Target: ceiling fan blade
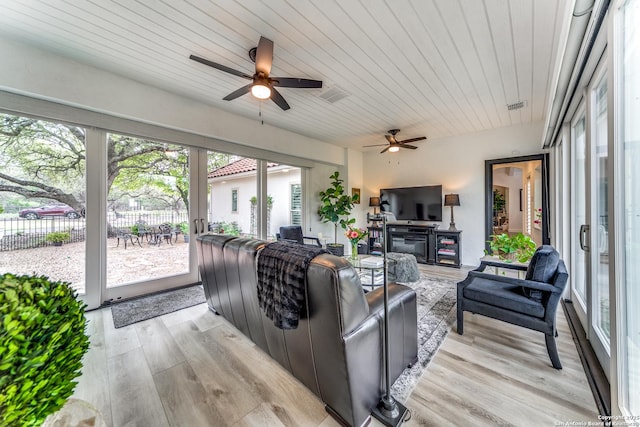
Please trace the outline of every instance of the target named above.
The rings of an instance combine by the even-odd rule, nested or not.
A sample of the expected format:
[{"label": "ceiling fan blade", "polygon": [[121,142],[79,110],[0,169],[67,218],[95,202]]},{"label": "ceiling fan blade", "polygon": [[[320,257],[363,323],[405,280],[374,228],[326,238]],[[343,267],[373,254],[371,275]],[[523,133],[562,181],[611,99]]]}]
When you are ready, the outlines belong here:
[{"label": "ceiling fan blade", "polygon": [[363,148],[368,147],[370,147],[385,146],[389,144],[376,144],[374,145],[368,145],[362,146]]},{"label": "ceiling fan blade", "polygon": [[386,134],[385,137],[390,144],[395,144],[397,142],[394,136]]},{"label": "ceiling fan blade", "polygon": [[229,101],[237,98],[251,91],[252,84],[249,84],[231,93],[223,98],[223,100]]},{"label": "ceiling fan blade", "polygon": [[271,99],[282,109],[286,111],[286,110],[291,109],[289,105],[279,92],[274,88],[272,86],[271,91],[272,91],[271,95]]},{"label": "ceiling fan blade", "polygon": [[248,79],[253,79],[253,77],[242,72],[233,69],[223,65],[208,60],[194,55],[190,55],[190,59],[203,64],[217,69],[234,75]]},{"label": "ceiling fan blade", "polygon": [[416,149],[419,148],[411,145],[399,143],[399,147],[402,148]]},{"label": "ceiling fan blade", "polygon": [[257,47],[255,64],[256,66],[256,73],[263,73],[265,76],[269,76],[272,64],[273,58],[273,42],[266,38],[261,36]]},{"label": "ceiling fan blade", "polygon": [[322,81],[307,79],[297,78],[275,77],[271,78],[273,86],[295,88],[322,88]]},{"label": "ceiling fan blade", "polygon": [[407,143],[419,141],[427,139],[427,138],[423,136],[424,137],[419,137],[408,139],[402,141],[398,141],[398,143],[403,144],[403,143]]},{"label": "ceiling fan blade", "polygon": [[386,152],[391,147],[390,145],[388,146],[379,153],[382,154]]}]

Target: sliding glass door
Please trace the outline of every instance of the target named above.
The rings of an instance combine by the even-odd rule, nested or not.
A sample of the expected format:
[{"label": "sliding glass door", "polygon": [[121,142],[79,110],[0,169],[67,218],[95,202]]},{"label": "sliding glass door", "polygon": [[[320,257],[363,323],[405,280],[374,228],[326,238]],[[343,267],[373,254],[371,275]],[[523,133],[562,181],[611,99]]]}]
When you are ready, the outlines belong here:
[{"label": "sliding glass door", "polygon": [[115,300],[141,293],[197,282],[197,267],[190,237],[197,222],[200,229],[197,198],[192,187],[197,184],[197,165],[198,151],[181,145],[155,141],[124,135],[109,133],[106,137],[107,150],[106,207],[106,300]]},{"label": "sliding glass door", "polygon": [[619,294],[617,311],[619,344],[618,363],[619,380],[618,385],[619,403],[625,415],[640,416],[640,309],[640,229],[640,143],[640,54],[640,32],[637,27],[640,20],[640,1],[636,0],[623,1],[620,10],[619,30],[620,49],[618,57],[618,93],[616,106],[618,107],[616,148],[617,176],[621,184],[616,188],[616,222],[619,239],[617,249],[620,270],[617,290]]},{"label": "sliding glass door", "polygon": [[572,157],[572,172],[571,187],[572,213],[571,290],[576,310],[593,348],[606,375],[610,376],[610,341],[609,240],[609,161],[608,156],[609,142],[607,106],[607,73],[603,66],[596,71],[587,92],[587,97],[575,115],[571,125]]},{"label": "sliding glass door", "polygon": [[587,206],[586,179],[587,160],[586,139],[586,113],[583,106],[578,111],[571,125],[571,215],[572,222],[571,227],[571,285],[572,299],[575,303],[576,310],[583,324],[587,325],[587,278],[588,274],[587,259],[589,228],[586,212]]},{"label": "sliding glass door", "polygon": [[591,210],[592,214],[590,220],[592,232],[591,241],[591,305],[590,340],[603,367],[608,367],[610,363],[610,333],[609,262],[609,205],[608,201],[609,191],[608,164],[609,166],[608,150],[609,140],[607,106],[607,74],[603,72],[599,76],[591,90],[591,121],[592,125],[590,150],[591,162]]}]

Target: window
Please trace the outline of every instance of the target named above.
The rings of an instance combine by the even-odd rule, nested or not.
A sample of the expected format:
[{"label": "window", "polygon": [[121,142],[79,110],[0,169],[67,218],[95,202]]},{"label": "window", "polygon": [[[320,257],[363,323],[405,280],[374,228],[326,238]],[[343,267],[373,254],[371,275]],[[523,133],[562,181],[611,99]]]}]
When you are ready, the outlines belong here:
[{"label": "window", "polygon": [[237,213],[238,211],[238,189],[232,189],[231,198],[231,210],[233,213]]},{"label": "window", "polygon": [[291,184],[290,189],[290,209],[291,213],[290,217],[290,221],[292,225],[302,225],[302,193],[300,184]]}]

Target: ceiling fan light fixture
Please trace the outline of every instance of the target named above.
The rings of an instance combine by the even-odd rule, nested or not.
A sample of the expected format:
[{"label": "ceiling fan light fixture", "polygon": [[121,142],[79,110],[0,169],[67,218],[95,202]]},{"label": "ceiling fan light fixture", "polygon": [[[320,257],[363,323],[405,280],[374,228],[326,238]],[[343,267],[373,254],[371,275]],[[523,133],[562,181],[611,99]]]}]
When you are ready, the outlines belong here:
[{"label": "ceiling fan light fixture", "polygon": [[397,152],[399,151],[399,147],[394,145],[394,146],[389,147],[388,151],[391,152]]},{"label": "ceiling fan light fixture", "polygon": [[251,92],[253,96],[259,99],[268,99],[271,95],[271,89],[266,85],[262,83],[255,83],[251,88]]}]

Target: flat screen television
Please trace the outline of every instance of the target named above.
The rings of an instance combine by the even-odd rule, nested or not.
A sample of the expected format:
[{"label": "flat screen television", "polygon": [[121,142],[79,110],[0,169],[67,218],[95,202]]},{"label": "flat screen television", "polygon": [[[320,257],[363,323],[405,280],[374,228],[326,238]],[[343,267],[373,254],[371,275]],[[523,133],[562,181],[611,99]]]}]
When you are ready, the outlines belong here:
[{"label": "flat screen television", "polygon": [[381,210],[387,212],[392,212],[398,220],[442,221],[442,185],[398,188],[380,189],[381,206]]}]

